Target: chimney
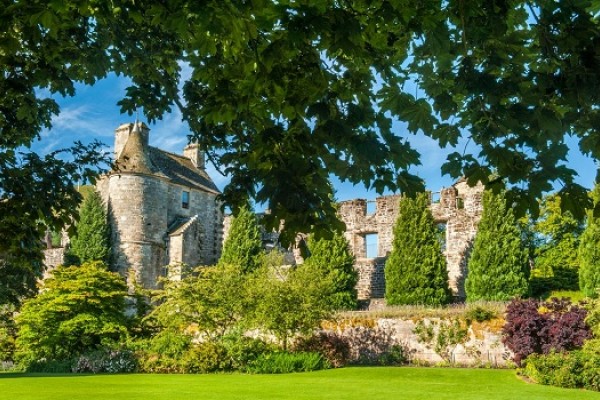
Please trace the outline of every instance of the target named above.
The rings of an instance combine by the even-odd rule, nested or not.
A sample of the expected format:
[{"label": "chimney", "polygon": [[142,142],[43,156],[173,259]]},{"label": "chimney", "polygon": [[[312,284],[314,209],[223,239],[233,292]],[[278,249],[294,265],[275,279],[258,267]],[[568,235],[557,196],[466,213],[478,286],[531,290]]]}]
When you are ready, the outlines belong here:
[{"label": "chimney", "polygon": [[205,157],[204,152],[200,150],[200,145],[196,143],[191,143],[185,147],[183,151],[183,155],[191,160],[194,166],[199,169],[205,169]]}]

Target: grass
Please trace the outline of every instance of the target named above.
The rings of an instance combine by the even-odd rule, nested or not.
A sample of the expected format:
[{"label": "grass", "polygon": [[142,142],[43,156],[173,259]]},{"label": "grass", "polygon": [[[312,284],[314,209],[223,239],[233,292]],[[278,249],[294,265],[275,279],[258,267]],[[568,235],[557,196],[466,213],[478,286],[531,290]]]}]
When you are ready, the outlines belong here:
[{"label": "grass", "polygon": [[387,306],[383,309],[379,310],[361,311],[354,311],[344,312],[339,314],[339,318],[369,318],[373,319],[384,318],[416,319],[429,318],[438,318],[447,319],[464,317],[471,310],[478,307],[494,312],[496,315],[501,316],[505,313],[508,302],[479,301],[470,303],[458,303],[440,307],[420,305]]},{"label": "grass", "polygon": [[463,369],[392,367],[375,368],[347,368],[307,373],[280,375],[248,375],[236,374],[200,375],[46,375],[0,374],[0,392],[3,398],[14,400],[42,399],[63,400],[99,400],[103,399],[118,400],[153,400],[188,399],[217,400],[249,400],[256,399],[301,400],[340,399],[349,400],[382,399],[432,400],[457,399],[465,400],[476,399],[496,400],[505,399],[551,400],[555,399],[568,400],[600,399],[600,393],[573,389],[563,389],[527,383],[518,378],[514,370]]},{"label": "grass", "polygon": [[573,303],[577,303],[581,301],[589,300],[583,293],[582,291],[574,291],[560,290],[556,290],[551,292],[550,292],[546,298],[547,299],[549,299],[553,297],[562,298],[570,298],[571,302]]}]

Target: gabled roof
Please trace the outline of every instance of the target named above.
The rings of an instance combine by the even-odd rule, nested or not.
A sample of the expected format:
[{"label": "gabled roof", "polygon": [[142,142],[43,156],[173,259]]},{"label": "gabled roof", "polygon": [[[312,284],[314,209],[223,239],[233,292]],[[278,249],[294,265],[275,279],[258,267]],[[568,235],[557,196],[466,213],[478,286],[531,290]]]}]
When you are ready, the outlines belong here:
[{"label": "gabled roof", "polygon": [[164,151],[154,147],[148,146],[149,157],[153,166],[153,173],[162,175],[168,178],[172,182],[177,184],[194,188],[200,190],[218,194],[220,191],[209,176],[204,169],[197,169],[189,158]]},{"label": "gabled roof", "polygon": [[167,179],[173,183],[203,191],[218,194],[219,190],[204,169],[199,169],[194,165],[190,159],[181,155],[173,154],[145,144],[144,139],[139,132],[132,131],[117,161],[113,174],[121,174],[134,173],[159,176]]},{"label": "gabled roof", "polygon": [[167,229],[167,235],[172,236],[180,235],[186,231],[199,217],[195,215],[191,217],[178,217],[170,223]]}]

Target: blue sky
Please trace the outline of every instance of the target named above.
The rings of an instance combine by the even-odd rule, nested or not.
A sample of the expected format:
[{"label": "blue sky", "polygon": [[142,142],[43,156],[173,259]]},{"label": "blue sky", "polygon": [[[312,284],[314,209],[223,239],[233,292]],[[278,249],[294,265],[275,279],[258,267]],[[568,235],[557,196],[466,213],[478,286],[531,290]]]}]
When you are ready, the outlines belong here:
[{"label": "blue sky", "polygon": [[[44,153],[68,146],[76,139],[85,143],[97,139],[106,144],[107,150],[112,151],[115,128],[121,124],[134,121],[135,117],[120,113],[117,103],[124,95],[125,89],[129,84],[128,80],[110,76],[91,86],[78,86],[76,95],[71,98],[63,98],[59,95],[52,96],[61,106],[61,114],[53,119],[53,129],[42,132],[41,140],[33,145],[34,152]],[[463,139],[456,148],[441,149],[435,141],[422,135],[411,135],[398,123],[395,129],[399,135],[408,137],[413,147],[421,153],[421,165],[409,170],[424,179],[428,189],[435,192],[452,184],[453,180],[447,176],[442,176],[440,169],[448,153],[455,151],[477,153],[477,148]],[[173,113],[164,116],[163,120],[151,125],[150,144],[170,152],[181,153],[187,142],[188,127],[182,120],[179,111],[175,109]],[[572,150],[569,156],[568,166],[578,172],[577,182],[590,189],[595,178],[596,168],[592,160],[580,154],[577,148],[575,140],[570,140]],[[361,185],[354,186],[349,183],[341,183],[334,179],[334,186],[336,190],[336,198],[341,201],[358,198],[373,199],[378,196],[375,191],[368,191]],[[210,164],[207,171],[221,190],[229,179],[220,175]],[[145,122],[142,115],[139,119]]]}]

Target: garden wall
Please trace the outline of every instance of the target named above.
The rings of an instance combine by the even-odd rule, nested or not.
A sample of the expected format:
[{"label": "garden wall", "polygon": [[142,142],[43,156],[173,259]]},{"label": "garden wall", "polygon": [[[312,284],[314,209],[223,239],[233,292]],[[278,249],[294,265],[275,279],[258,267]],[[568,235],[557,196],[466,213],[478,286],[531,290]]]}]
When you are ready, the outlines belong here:
[{"label": "garden wall", "polygon": [[[507,367],[512,365],[512,354],[502,343],[501,329],[504,324],[504,319],[496,319],[480,323],[474,321],[468,326],[467,335],[462,343],[436,349],[436,339],[424,343],[415,332],[418,323],[435,326],[434,331],[439,332],[439,325],[452,321],[438,318],[408,319],[390,318],[378,318],[372,319],[352,318],[339,320],[330,324],[325,324],[325,331],[334,332],[341,336],[369,338],[373,340],[387,341],[393,344],[400,345],[405,349],[410,364],[442,364],[466,366],[476,366]],[[463,321],[462,325],[465,329],[467,324]],[[371,330],[369,334],[364,333]]]}]

